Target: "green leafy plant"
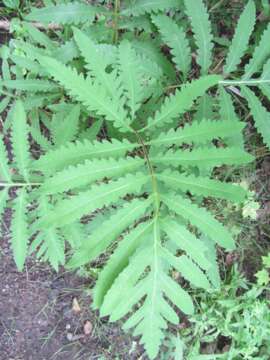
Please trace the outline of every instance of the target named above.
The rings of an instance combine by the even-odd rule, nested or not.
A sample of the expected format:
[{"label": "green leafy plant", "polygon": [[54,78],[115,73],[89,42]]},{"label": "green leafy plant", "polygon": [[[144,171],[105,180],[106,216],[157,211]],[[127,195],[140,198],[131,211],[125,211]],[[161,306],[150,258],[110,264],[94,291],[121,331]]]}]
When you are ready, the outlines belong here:
[{"label": "green leafy plant", "polygon": [[[5,133],[11,132],[12,156],[8,158],[4,142],[0,146],[2,186],[1,199],[1,213],[7,206],[12,208],[12,245],[15,261],[19,269],[23,269],[27,254],[35,252],[38,258],[49,262],[57,271],[61,264],[73,269],[91,263],[104,253],[108,253],[108,261],[99,271],[97,282],[93,290],[93,307],[112,321],[123,319],[124,329],[134,328],[134,335],[140,337],[150,359],[157,357],[168,323],[178,324],[181,314],[191,315],[195,309],[187,284],[209,291],[221,285],[216,258],[216,244],[228,251],[235,249],[235,242],[229,230],[207,208],[212,199],[242,203],[248,194],[241,186],[231,183],[217,175],[216,168],[245,165],[254,158],[244,150],[242,131],[245,124],[238,119],[228,89],[234,93],[238,85],[248,102],[258,129],[263,133],[265,144],[269,139],[264,107],[248,86],[257,86],[262,92],[268,85],[268,52],[265,48],[268,28],[246,68],[242,80],[228,80],[226,76],[233,75],[246,49],[253,26],[254,4],[250,0],[242,15],[227,58],[223,76],[213,74],[208,76],[213,60],[213,37],[207,9],[202,1],[184,1],[180,6],[189,18],[195,41],[197,66],[195,79],[189,82],[193,47],[187,34],[188,22],[184,27],[172,18],[158,12],[170,9],[179,10],[178,1],[130,1],[122,8],[117,0],[113,11],[100,6],[93,7],[82,3],[61,3],[32,11],[24,20],[57,23],[67,30],[52,39],[28,23],[22,22],[20,38],[11,42],[9,49],[3,53],[1,88],[6,97],[1,106],[3,112],[12,103],[4,128]],[[171,48],[173,66],[159,49],[163,42]],[[205,108],[211,108],[213,98],[219,105],[219,116],[212,116]],[[29,146],[33,141],[40,146],[41,156],[34,156]],[[146,36],[132,36],[135,29],[145,29]],[[150,39],[155,25],[161,37]],[[15,199],[10,200],[9,188],[17,189]],[[113,26],[102,32],[108,19],[113,20]],[[101,141],[95,138],[102,128],[105,134]],[[264,64],[262,77],[253,79],[253,75],[259,72]],[[81,23],[83,31],[70,26]],[[238,40],[244,28],[245,40]],[[170,36],[171,28],[178,37]],[[174,278],[175,271],[180,277],[180,281]],[[19,96],[21,101],[12,101]]]},{"label": "green leafy plant", "polygon": [[269,284],[270,280],[269,274],[270,264],[270,252],[267,256],[263,256],[262,258],[263,268],[256,273],[255,275],[257,278],[257,282],[259,286],[266,286]]},{"label": "green leafy plant", "polygon": [[[72,268],[86,264],[104,252],[124,232],[123,238],[100,274],[94,290],[94,307],[100,308],[101,316],[109,315],[112,322],[130,313],[138,302],[144,301],[125,323],[125,328],[135,327],[135,334],[140,335],[150,358],[157,356],[163,336],[163,330],[167,328],[166,320],[174,323],[178,323],[178,316],[166,300],[164,295],[183,312],[189,314],[193,312],[193,305],[189,293],[170,278],[170,269],[174,268],[193,285],[207,289],[212,286],[204,272],[210,271],[211,263],[207,258],[207,246],[190,232],[188,224],[196,227],[213,241],[228,250],[234,249],[234,241],[228,230],[208,212],[196,203],[197,197],[216,197],[231,201],[243,201],[246,193],[241,187],[224,183],[212,178],[196,174],[196,169],[212,169],[219,165],[245,164],[253,158],[240,148],[231,147],[219,148],[210,143],[214,139],[224,139],[244,128],[240,122],[237,129],[228,121],[223,122],[203,120],[173,129],[177,118],[191,108],[195,100],[220,81],[219,76],[206,76],[185,85],[165,100],[146,121],[135,120],[135,114],[139,112],[152,87],[151,76],[135,65],[138,59],[129,42],[125,41],[119,45],[116,66],[111,72],[106,72],[101,58],[93,64],[87,57],[91,43],[81,31],[74,29],[75,38],[85,57],[89,74],[86,79],[72,69],[51,58],[37,56],[38,61],[45,70],[67,90],[70,95],[82,103],[91,114],[103,116],[124,134],[130,134],[132,139],[104,141],[100,143],[82,142],[68,143],[49,151],[39,159],[30,163],[26,143],[21,141],[21,135],[26,128],[25,116],[20,105],[16,105],[14,116],[22,129],[13,128],[13,148],[19,156],[15,167],[26,182],[21,185],[6,177],[9,186],[31,188],[33,201],[39,200],[37,220],[31,226],[32,232],[38,232],[31,249],[40,247],[37,255],[49,260],[55,268],[64,261],[63,242],[67,228],[83,216],[113,205],[109,214],[100,215],[103,223],[79,244],[75,243],[74,254],[67,264]],[[16,262],[21,270],[25,259],[27,237],[17,233],[19,228],[27,229],[24,217],[27,191],[23,190],[17,200],[13,226],[14,253]],[[39,188],[29,176],[29,172],[41,176]],[[174,255],[180,250],[184,252],[180,257]],[[171,130],[165,130],[169,123]]]},{"label": "green leafy plant", "polygon": [[[256,127],[262,136],[264,142],[269,148],[270,144],[270,137],[269,114],[265,106],[261,103],[260,98],[249,88],[254,88],[258,90],[269,100],[269,86],[270,82],[269,71],[270,62],[269,58],[270,54],[270,49],[268,45],[268,40],[270,32],[270,25],[267,26],[262,35],[258,44],[255,48],[250,59],[245,66],[243,72],[239,66],[243,57],[249,49],[249,41],[255,25],[256,19],[256,9],[253,0],[249,0],[239,19],[237,26],[226,57],[222,72],[224,80],[220,81],[220,114],[223,119],[228,118],[237,120],[237,116],[235,112],[230,93],[240,95],[246,99],[251,114],[255,122]],[[213,63],[213,36],[211,30],[211,25],[207,10],[202,0],[196,1],[188,1],[184,1],[187,14],[191,22],[191,27],[194,35],[197,52],[196,60],[202,74],[206,74]],[[153,23],[157,26],[163,40],[171,49],[172,59],[175,64],[177,69],[186,78],[190,68],[191,48],[186,36],[186,29],[180,26],[167,15],[152,16]],[[171,36],[171,29],[175,29],[176,36]],[[235,80],[235,76],[239,77],[239,73],[241,77]]]},{"label": "green leafy plant", "polygon": [[[257,285],[250,285],[245,278],[240,275],[236,268],[233,268],[231,279],[223,284],[219,292],[199,294],[198,299],[199,304],[198,312],[190,318],[192,324],[190,328],[182,331],[182,335],[187,341],[188,337],[190,341],[186,343],[187,359],[205,358],[216,358],[233,360],[250,359],[268,359],[269,355],[269,343],[268,339],[270,330],[269,321],[269,300],[263,296],[263,292],[268,289]],[[217,346],[218,338],[223,336],[227,338],[229,346],[226,352],[222,354],[200,355],[200,343],[209,344],[214,352],[218,352]]]}]

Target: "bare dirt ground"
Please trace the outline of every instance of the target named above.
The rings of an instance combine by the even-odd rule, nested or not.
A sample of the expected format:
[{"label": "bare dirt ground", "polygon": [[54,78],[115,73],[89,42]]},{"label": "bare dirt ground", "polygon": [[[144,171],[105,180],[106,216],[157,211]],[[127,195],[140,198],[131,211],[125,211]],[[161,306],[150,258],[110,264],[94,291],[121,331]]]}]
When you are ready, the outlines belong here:
[{"label": "bare dirt ground", "polygon": [[[109,324],[107,320],[98,319],[98,315],[90,310],[90,297],[83,291],[90,286],[89,282],[73,274],[62,271],[57,274],[53,272],[45,265],[29,260],[26,267],[26,271],[22,273],[17,272],[8,246],[8,233],[0,241],[2,255],[0,261],[0,360],[69,360],[138,359],[140,354],[129,356],[129,352],[134,344],[117,326]],[[73,307],[74,297],[78,302],[79,307],[76,312]]]}]

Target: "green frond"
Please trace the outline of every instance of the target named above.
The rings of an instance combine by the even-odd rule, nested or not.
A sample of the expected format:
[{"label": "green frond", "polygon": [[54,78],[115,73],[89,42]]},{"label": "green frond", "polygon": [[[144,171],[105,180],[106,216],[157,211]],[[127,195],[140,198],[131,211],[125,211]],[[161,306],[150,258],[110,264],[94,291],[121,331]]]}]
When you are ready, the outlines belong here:
[{"label": "green frond", "polygon": [[121,14],[125,16],[131,16],[129,15],[138,16],[147,13],[155,13],[155,12],[168,10],[172,8],[178,8],[179,6],[179,0],[138,0],[136,1],[132,0],[128,0],[126,5],[126,8],[121,11]]},{"label": "green frond", "polygon": [[[55,271],[59,271],[59,266],[65,264],[65,240],[64,236],[59,229],[51,228],[44,228],[39,232],[34,240],[30,246],[30,252],[36,251],[37,258],[44,262],[48,262],[52,266]],[[42,218],[47,215],[47,213],[53,209],[53,205],[48,202],[47,198],[41,195],[39,198],[39,205],[37,210],[39,218]],[[32,227],[35,228],[35,222]],[[73,229],[77,228],[75,225]]]},{"label": "green frond", "polygon": [[159,66],[160,69],[162,69],[163,73],[169,78],[173,81],[175,81],[175,72],[174,68],[171,63],[164,55],[161,51],[156,45],[157,44],[153,43],[153,39],[145,40],[141,40],[133,39],[132,41],[132,45],[136,52],[141,56],[145,57],[152,62],[152,64]]},{"label": "green frond", "polygon": [[[46,73],[42,70],[40,65],[34,61],[25,56],[20,56],[12,54],[11,56],[10,54],[10,59],[20,68],[29,70],[32,74],[37,75],[37,74],[41,75],[45,75]],[[30,85],[30,92],[32,88],[31,84],[34,84],[34,89],[36,89],[35,85],[32,81],[31,79],[16,79],[18,80],[11,80],[6,83],[9,84],[16,90],[16,89],[26,91],[25,88],[25,84],[26,86],[25,80],[28,82],[28,86]],[[16,84],[19,84],[21,88],[17,88]],[[55,87],[55,84],[51,83],[52,87]],[[49,84],[50,83],[46,81],[48,86]],[[37,93],[38,90],[33,91]],[[41,82],[44,84],[44,81]],[[14,83],[14,81],[16,81],[16,83]],[[46,86],[45,84],[45,88],[46,90]],[[6,86],[9,87],[10,89],[10,86]]]},{"label": "green frond", "polygon": [[200,240],[193,234],[189,231],[184,226],[179,224],[175,221],[169,218],[165,218],[161,223],[161,228],[167,235],[169,239],[173,242],[177,249],[181,249],[181,250],[185,251],[186,255],[188,256],[195,262],[203,269],[206,270],[210,268],[211,264],[207,258],[206,255],[207,248],[201,240]]},{"label": "green frond", "polygon": [[17,196],[12,205],[13,211],[13,215],[11,223],[11,233],[12,235],[11,240],[11,244],[13,252],[14,259],[16,264],[19,271],[22,271],[23,269],[27,253],[29,235],[28,232],[27,215],[26,217],[27,209],[27,194],[25,189],[20,189],[17,194]]},{"label": "green frond", "polygon": [[[244,149],[244,139],[242,131],[244,127],[244,123],[240,122],[240,121],[235,111],[231,95],[221,86],[219,90],[220,94],[219,98],[220,114],[220,118],[231,127],[232,132],[229,137],[225,136],[223,137],[226,138],[226,142],[229,146],[238,147]],[[242,130],[241,128],[242,125]]]},{"label": "green frond", "polygon": [[225,227],[211,215],[211,213],[204,209],[199,207],[187,199],[175,194],[168,194],[166,195],[161,195],[161,199],[166,205],[170,211],[174,212],[182,217],[198,228],[204,234],[208,236],[216,243],[228,250],[232,250],[236,247],[233,239],[231,235]]},{"label": "green frond", "polygon": [[155,127],[161,127],[165,124],[170,123],[175,119],[190,109],[197,98],[201,96],[211,87],[216,86],[221,78],[217,75],[209,75],[193,81],[182,86],[180,90],[176,90],[175,94],[165,98],[165,100],[160,110],[156,112],[153,118],[148,119],[148,124],[144,129],[149,129]]},{"label": "green frond", "polygon": [[82,165],[72,166],[68,167],[62,171],[57,173],[45,181],[41,188],[41,192],[45,194],[51,194],[63,192],[68,190],[82,187],[92,183],[97,180],[101,179],[118,177],[137,170],[144,164],[144,159],[127,157],[128,158],[116,160],[112,158],[106,159],[100,159],[91,161],[87,160]]},{"label": "green frond", "polygon": [[[118,245],[116,249],[108,262],[101,272],[94,288],[93,295],[94,307],[99,308],[102,304],[105,295],[114,281],[121,272],[128,264],[129,259],[141,245],[141,243],[145,241],[145,237],[149,232],[152,225],[152,221],[148,221],[139,225],[131,230],[121,241]],[[142,211],[141,213],[136,215],[143,215]],[[145,207],[143,209],[145,212]]]},{"label": "green frond", "polygon": [[134,120],[135,115],[136,111],[140,108],[141,104],[144,94],[144,90],[141,83],[140,83],[142,71],[140,63],[135,51],[132,47],[130,41],[125,40],[120,43],[118,50],[118,62],[122,85],[124,89],[127,99],[127,103],[130,108],[131,112],[131,119]]},{"label": "green frond", "polygon": [[235,148],[231,147],[227,148],[197,148],[191,151],[185,150],[172,151],[172,149],[164,154],[153,157],[150,159],[156,164],[163,164],[170,165],[174,167],[178,167],[180,165],[187,167],[197,166],[201,168],[208,167],[214,167],[224,165],[237,165],[246,164],[252,161],[253,157],[249,154],[239,148]]},{"label": "green frond", "polygon": [[206,274],[208,278],[211,283],[216,289],[220,289],[221,284],[221,280],[219,272],[218,260],[217,253],[215,246],[215,242],[208,237],[203,235],[202,240],[207,249],[206,252],[206,256],[211,265],[208,269],[207,268]]},{"label": "green frond", "polygon": [[233,185],[219,181],[210,179],[206,177],[202,177],[198,176],[183,174],[179,174],[179,172],[168,170],[166,170],[161,173],[157,173],[156,177],[163,182],[165,186],[173,190],[179,190],[183,192],[189,192],[192,194],[200,196],[207,196],[220,198],[228,200],[235,202],[243,202],[246,196],[246,192],[241,186]]},{"label": "green frond", "polygon": [[68,24],[77,24],[89,22],[89,23],[93,22],[97,13],[104,12],[104,7],[101,8],[77,2],[70,2],[66,4],[61,4],[48,6],[41,8],[33,8],[30,14],[25,17],[26,20],[31,21],[40,22],[44,24],[52,23],[65,25]]},{"label": "green frond", "polygon": [[78,132],[79,128],[79,122],[81,109],[80,105],[74,105],[69,113],[66,115],[61,111],[58,117],[56,113],[52,121],[50,129],[52,139],[55,146],[58,147],[67,143],[74,140]]},{"label": "green frond", "polygon": [[209,67],[211,66],[212,60],[213,36],[211,32],[211,24],[209,20],[209,16],[205,5],[203,0],[184,0],[186,11],[187,16],[189,17],[194,35],[197,48],[197,63],[201,68],[201,72],[204,76],[208,71]]},{"label": "green frond", "polygon": [[154,145],[159,145],[170,146],[173,144],[180,145],[185,144],[189,144],[204,145],[210,141],[219,138],[223,139],[232,137],[236,134],[240,134],[244,127],[245,123],[228,119],[229,120],[213,121],[204,119],[199,122],[194,121],[190,124],[186,124],[184,127],[180,127],[176,130],[172,129],[166,133],[162,133],[155,139],[149,141],[149,144]]},{"label": "green frond", "polygon": [[37,258],[45,262],[48,262],[57,273],[60,265],[65,265],[65,242],[58,229],[50,228],[42,234],[37,235],[40,237],[41,245],[39,250],[37,253]]},{"label": "green frond", "polygon": [[197,103],[197,107],[196,112],[194,116],[193,121],[196,121],[201,122],[203,118],[204,119],[214,120],[215,118],[214,107],[215,109],[215,98],[207,93],[198,99]]},{"label": "green frond", "polygon": [[66,42],[58,47],[53,53],[53,57],[63,63],[66,64],[78,57],[80,56],[80,53],[75,41],[73,40],[75,39],[73,39],[66,41]]},{"label": "green frond", "polygon": [[27,31],[27,32],[33,40],[33,41],[51,51],[54,51],[56,48],[56,43],[51,40],[46,34],[38,29],[30,23],[24,22],[23,23],[23,29]]},{"label": "green frond", "polygon": [[257,73],[261,68],[269,56],[270,54],[270,49],[268,45],[269,44],[270,32],[270,25],[269,23],[267,27],[265,30],[262,35],[262,36],[258,45],[255,49],[253,53],[252,57],[247,65],[245,66],[243,79],[249,79],[251,78],[253,74]]},{"label": "green frond", "polygon": [[8,158],[6,148],[5,146],[3,137],[0,134],[0,179],[9,182],[11,181],[11,176],[9,167],[8,162]]},{"label": "green frond", "polygon": [[242,86],[241,87],[241,91],[242,95],[246,98],[252,115],[255,123],[255,125],[262,137],[265,144],[270,148],[270,114],[262,104],[260,100],[258,98],[248,87]]},{"label": "green frond", "polygon": [[66,166],[75,165],[82,163],[86,160],[93,159],[99,159],[109,157],[115,157],[117,158],[124,155],[128,151],[134,149],[138,144],[133,144],[126,140],[120,141],[114,139],[110,142],[105,140],[101,142],[97,141],[92,142],[87,140],[67,143],[57,149],[49,151],[39,159],[31,164],[33,170],[39,170],[47,174],[53,174],[57,171],[62,171]]},{"label": "green frond", "polygon": [[39,56],[38,59],[40,63],[50,74],[58,82],[66,89],[71,96],[86,106],[89,111],[105,117],[108,121],[112,121],[116,127],[120,128],[123,131],[129,131],[129,120],[125,111],[117,99],[107,97],[107,92],[105,88],[97,82],[93,82],[90,78],[84,78],[82,74],[78,74],[74,68],[68,67],[52,58]]},{"label": "green frond", "polygon": [[[90,235],[75,252],[73,256],[68,263],[68,267],[71,268],[78,267],[90,262],[96,258],[106,250],[110,244],[114,242],[119,237],[122,232],[130,226],[138,219],[144,215],[151,204],[151,198],[147,200],[141,200],[135,199],[128,203],[124,204],[124,206],[114,211],[111,216],[100,224],[97,228],[92,231]],[[99,306],[96,299],[94,299],[95,306]],[[108,266],[111,268],[110,264],[114,260],[109,260]],[[103,289],[104,284],[102,285],[97,285],[97,287],[102,287]],[[106,266],[103,271],[107,273]],[[125,241],[126,237],[122,240]]]},{"label": "green frond", "polygon": [[177,70],[182,72],[185,80],[186,79],[191,67],[191,51],[189,43],[186,37],[185,31],[179,26],[169,17],[165,15],[158,15],[156,16],[152,16],[152,20],[157,27],[165,44],[169,46],[172,55],[172,59],[176,66]]},{"label": "green frond", "polygon": [[148,57],[143,54],[137,54],[136,52],[136,55],[140,64],[142,71],[142,72],[147,78],[158,79],[162,78],[163,74],[163,70],[162,69],[158,64],[154,63]]},{"label": "green frond", "polygon": [[37,127],[30,126],[29,129],[29,131],[33,139],[41,148],[42,149],[48,151],[52,148],[52,145],[50,141],[41,133],[40,129],[36,128]]},{"label": "green frond", "polygon": [[74,37],[77,45],[86,62],[86,67],[89,71],[91,75],[99,82],[99,84],[105,87],[110,97],[115,97],[118,93],[119,99],[121,96],[121,92],[119,95],[119,88],[120,84],[114,73],[110,73],[106,72],[106,70],[108,63],[107,59],[101,51],[99,47],[95,45],[91,39],[85,34],[77,28],[73,28]]},{"label": "green frond", "polygon": [[[38,259],[44,261],[48,261],[55,271],[59,271],[59,265],[64,265],[65,261],[65,241],[63,237],[60,233],[58,229],[53,228],[49,228],[43,230],[39,233],[31,244],[30,248],[30,252],[37,251],[36,255]],[[39,204],[38,211],[39,217],[46,216],[47,212],[52,209],[52,205],[49,204],[45,197],[41,196],[39,199]]]},{"label": "green frond", "polygon": [[13,149],[14,159],[18,168],[20,175],[22,175],[27,182],[29,177],[28,170],[28,166],[30,162],[28,137],[29,135],[29,130],[27,122],[26,115],[23,105],[21,101],[17,101],[14,107],[13,113],[12,136],[12,145]]},{"label": "green frond", "polygon": [[229,50],[224,67],[224,73],[228,74],[235,71],[248,47],[249,40],[254,28],[256,20],[256,8],[253,0],[249,0],[246,6],[239,19]]},{"label": "green frond", "polygon": [[[134,306],[140,301],[140,306],[134,310],[124,325],[124,329],[134,328],[134,336],[141,335],[140,343],[144,345],[150,359],[154,359],[158,355],[159,349],[167,328],[167,321],[177,325],[178,321],[178,316],[169,303],[165,300],[165,296],[183,312],[189,314],[193,313],[193,305],[189,294],[168,276],[164,261],[166,261],[171,268],[181,268],[187,277],[192,278],[188,273],[187,265],[193,267],[196,265],[188,259],[177,258],[171,254],[162,246],[162,242],[158,218],[152,222],[140,225],[130,233],[130,241],[121,243],[115,253],[117,258],[122,260],[117,268],[117,261],[112,269],[114,281],[110,287],[106,286],[105,291],[101,292],[101,297],[97,305],[103,300],[100,311],[102,316],[110,315],[110,321],[115,321],[130,313]],[[207,279],[197,266],[196,271],[200,274],[202,282],[191,279],[201,286],[206,285]],[[124,260],[124,255],[126,251],[131,255],[128,262]],[[107,275],[109,280],[109,268],[108,266]],[[138,250],[134,252],[136,246],[139,246]],[[149,232],[152,228],[152,234]],[[149,271],[145,273],[148,267]],[[143,304],[141,301],[144,297]]]},{"label": "green frond", "polygon": [[89,141],[93,141],[97,139],[97,136],[102,128],[104,122],[102,118],[100,119],[95,121],[90,127],[85,130],[80,132],[78,136],[78,139],[81,140],[87,139]]},{"label": "green frond", "polygon": [[191,259],[184,255],[177,257],[170,253],[167,249],[163,248],[162,251],[162,257],[168,264],[176,269],[182,276],[186,280],[196,287],[201,288],[207,290],[211,288],[211,286],[207,278],[203,272]]},{"label": "green frond", "polygon": [[90,190],[81,192],[77,195],[65,200],[59,201],[54,210],[49,212],[41,221],[40,226],[42,227],[60,227],[73,222],[81,217],[105,206],[109,206],[122,197],[128,194],[138,193],[141,189],[149,180],[149,176],[141,173],[138,173],[133,175],[129,174],[116,180],[112,181],[107,184],[103,183],[100,185],[93,185]]},{"label": "green frond", "polygon": [[58,86],[51,82],[45,80],[27,79],[18,79],[14,80],[4,80],[0,81],[0,86],[3,86],[7,88],[16,90],[20,91],[31,92],[35,93],[38,92],[50,92],[55,90],[59,88]]}]

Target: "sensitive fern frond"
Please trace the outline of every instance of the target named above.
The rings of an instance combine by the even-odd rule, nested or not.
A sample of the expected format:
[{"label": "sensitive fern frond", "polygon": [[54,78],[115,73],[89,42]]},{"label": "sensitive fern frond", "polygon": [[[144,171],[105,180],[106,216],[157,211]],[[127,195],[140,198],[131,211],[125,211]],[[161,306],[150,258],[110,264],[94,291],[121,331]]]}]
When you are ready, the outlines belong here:
[{"label": "sensitive fern frond", "polygon": [[237,66],[240,62],[242,57],[247,49],[248,44],[249,40],[254,28],[256,19],[256,10],[255,5],[253,0],[249,0],[249,1],[241,15],[237,25],[235,33],[227,56],[226,61],[224,68],[224,73],[228,74],[236,70]]},{"label": "sensitive fern frond", "polygon": [[184,79],[186,79],[191,66],[191,50],[184,30],[179,26],[170,18],[164,15],[159,15],[155,16],[152,16],[152,20],[158,28],[164,42],[171,48],[171,52],[173,56],[172,60],[176,64],[176,68],[183,73]]},{"label": "sensitive fern frond", "polygon": [[197,51],[197,63],[200,65],[202,74],[204,75],[207,73],[212,61],[212,54],[213,42],[212,44],[213,37],[211,31],[211,25],[209,20],[209,16],[205,5],[202,0],[184,0],[185,7],[187,16],[189,17],[192,26],[192,30],[194,34],[195,39],[198,50]]}]

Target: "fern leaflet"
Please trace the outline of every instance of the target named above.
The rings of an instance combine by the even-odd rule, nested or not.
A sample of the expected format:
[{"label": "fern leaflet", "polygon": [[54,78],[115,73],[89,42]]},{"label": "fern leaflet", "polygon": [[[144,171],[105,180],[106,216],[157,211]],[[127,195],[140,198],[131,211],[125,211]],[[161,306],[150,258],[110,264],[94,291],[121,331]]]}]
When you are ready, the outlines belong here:
[{"label": "fern leaflet", "polygon": [[152,16],[152,20],[158,28],[165,43],[171,48],[171,52],[173,56],[173,61],[176,65],[177,70],[181,71],[183,74],[185,80],[191,67],[191,50],[187,39],[184,30],[175,23],[172,19],[167,16],[163,15],[158,15],[156,16]]},{"label": "fern leaflet", "polygon": [[39,8],[33,9],[31,13],[27,15],[25,19],[29,21],[35,21],[47,24],[51,23],[60,24],[76,24],[88,22],[92,22],[94,19],[96,14],[104,11],[105,8],[100,8],[81,3],[75,2],[71,2],[66,4],[53,5],[45,7],[38,9]]},{"label": "fern leaflet", "polygon": [[224,68],[224,73],[228,74],[235,71],[243,56],[247,48],[250,37],[254,28],[255,23],[256,19],[256,9],[253,0],[249,0],[244,10],[241,15],[239,20],[237,26],[226,60]]},{"label": "fern leaflet", "polygon": [[204,75],[207,73],[212,61],[212,54],[213,42],[212,44],[213,37],[211,31],[211,26],[208,15],[206,7],[202,0],[184,0],[185,7],[186,9],[186,13],[190,20],[196,43],[198,49],[197,54],[197,61],[201,69],[202,74]]}]

